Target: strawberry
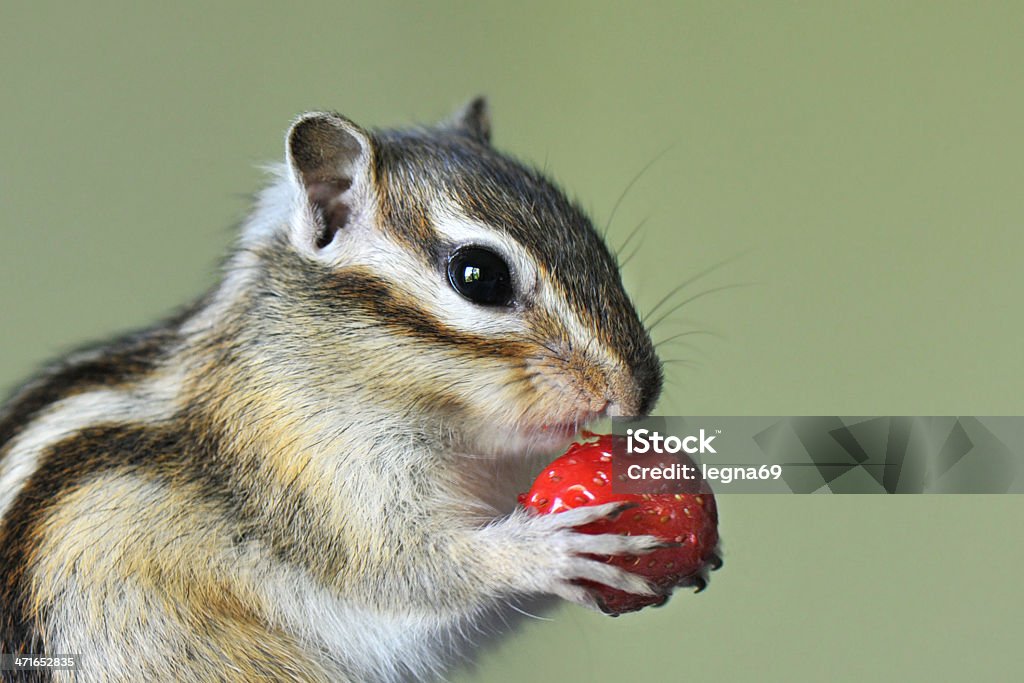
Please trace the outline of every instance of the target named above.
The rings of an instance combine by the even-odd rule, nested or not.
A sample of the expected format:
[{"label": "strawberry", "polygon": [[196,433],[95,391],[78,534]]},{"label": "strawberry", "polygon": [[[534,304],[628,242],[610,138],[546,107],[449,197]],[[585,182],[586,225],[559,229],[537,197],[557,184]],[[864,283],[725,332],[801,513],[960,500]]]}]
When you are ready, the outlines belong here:
[{"label": "strawberry", "polygon": [[664,539],[669,546],[642,556],[614,556],[602,558],[612,564],[645,577],[661,592],[660,596],[639,596],[587,581],[580,581],[593,591],[602,610],[612,615],[664,604],[675,587],[692,586],[699,592],[706,586],[708,570],[721,567],[718,553],[717,511],[714,497],[705,483],[687,493],[632,494],[612,492],[612,443],[615,436],[584,434],[598,439],[572,444],[565,454],[553,461],[537,478],[529,491],[519,496],[519,503],[542,514],[562,512],[576,507],[622,501],[636,504],[614,518],[602,519],[577,528],[580,533],[601,534],[653,535]]}]

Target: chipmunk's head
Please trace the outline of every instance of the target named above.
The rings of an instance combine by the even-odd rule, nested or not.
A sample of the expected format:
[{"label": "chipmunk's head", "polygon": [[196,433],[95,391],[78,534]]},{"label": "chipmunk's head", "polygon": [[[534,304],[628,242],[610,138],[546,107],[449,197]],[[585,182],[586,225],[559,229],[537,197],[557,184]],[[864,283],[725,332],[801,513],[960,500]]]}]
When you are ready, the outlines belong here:
[{"label": "chipmunk's head", "polygon": [[309,385],[341,402],[358,402],[375,415],[389,415],[446,436],[455,447],[476,452],[508,452],[557,447],[589,421],[608,414],[643,415],[650,411],[662,388],[662,369],[650,338],[622,286],[617,264],[583,212],[545,177],[492,148],[488,114],[484,100],[475,100],[446,123],[431,128],[367,132],[339,115],[317,112],[302,116],[287,134],[287,159],[287,220],[256,225],[246,235],[252,250],[267,254],[269,280],[262,287],[263,318],[289,324],[288,363]]}]

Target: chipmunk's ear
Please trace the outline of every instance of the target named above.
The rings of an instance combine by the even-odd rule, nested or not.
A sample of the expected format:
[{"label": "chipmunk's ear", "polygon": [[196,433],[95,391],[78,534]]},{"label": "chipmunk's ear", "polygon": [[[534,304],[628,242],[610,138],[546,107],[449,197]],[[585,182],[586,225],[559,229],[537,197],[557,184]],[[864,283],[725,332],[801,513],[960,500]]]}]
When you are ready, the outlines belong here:
[{"label": "chipmunk's ear", "polygon": [[287,135],[287,156],[289,166],[295,178],[305,193],[309,211],[304,212],[304,225],[293,226],[299,231],[300,246],[320,250],[330,245],[340,230],[364,217],[373,210],[372,166],[373,150],[370,136],[355,124],[337,114],[314,112],[302,115],[292,126]]},{"label": "chipmunk's ear", "polygon": [[456,111],[446,122],[447,127],[465,135],[482,144],[489,145],[491,141],[491,122],[489,106],[484,96],[478,96]]}]

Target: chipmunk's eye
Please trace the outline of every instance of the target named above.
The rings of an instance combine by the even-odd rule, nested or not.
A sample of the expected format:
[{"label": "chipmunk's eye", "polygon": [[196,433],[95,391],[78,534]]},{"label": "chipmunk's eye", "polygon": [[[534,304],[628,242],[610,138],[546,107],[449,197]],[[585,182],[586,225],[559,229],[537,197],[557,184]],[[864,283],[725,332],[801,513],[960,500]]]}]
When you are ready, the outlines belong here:
[{"label": "chipmunk's eye", "polygon": [[458,249],[451,254],[448,261],[448,277],[453,288],[464,297],[477,304],[491,306],[507,306],[513,301],[514,290],[509,267],[502,257],[485,247],[467,246]]}]

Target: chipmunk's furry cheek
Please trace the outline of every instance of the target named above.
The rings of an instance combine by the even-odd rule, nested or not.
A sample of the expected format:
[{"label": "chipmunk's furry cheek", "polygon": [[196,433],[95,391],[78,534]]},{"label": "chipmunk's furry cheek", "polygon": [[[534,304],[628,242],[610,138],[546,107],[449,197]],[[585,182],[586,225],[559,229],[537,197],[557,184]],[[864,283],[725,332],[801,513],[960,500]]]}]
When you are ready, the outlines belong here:
[{"label": "chipmunk's furry cheek", "polygon": [[[606,328],[623,321],[611,315],[598,316],[588,319],[581,317],[569,302],[569,298],[542,269],[537,300],[544,303],[530,312],[527,321],[530,338],[539,343],[533,366],[538,377],[571,407],[562,409],[571,415],[574,410],[581,414],[596,412],[621,415],[644,415],[651,409],[660,392],[662,379],[660,363],[644,332],[630,344],[629,348],[648,352],[625,352],[618,346],[609,344],[606,339]],[[631,309],[623,313],[627,322],[631,319],[640,325]]]},{"label": "chipmunk's furry cheek", "polygon": [[476,453],[516,457],[541,452],[553,452],[566,444],[577,431],[603,414],[608,401],[603,399],[603,392],[588,393],[580,390],[579,385],[567,377],[563,364],[554,362],[548,357],[509,366],[504,372],[476,373],[462,384],[459,393],[467,392],[473,399],[459,404],[458,419],[450,423],[458,448]]}]

